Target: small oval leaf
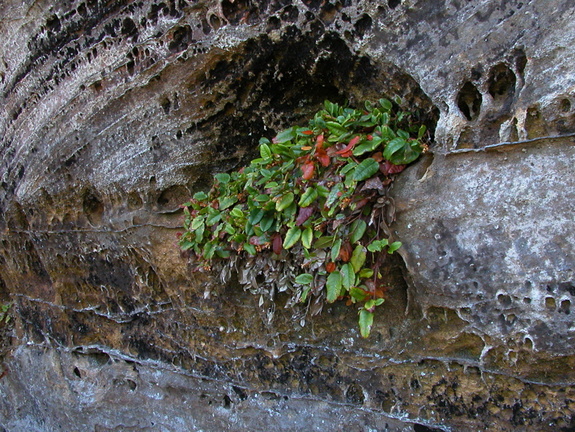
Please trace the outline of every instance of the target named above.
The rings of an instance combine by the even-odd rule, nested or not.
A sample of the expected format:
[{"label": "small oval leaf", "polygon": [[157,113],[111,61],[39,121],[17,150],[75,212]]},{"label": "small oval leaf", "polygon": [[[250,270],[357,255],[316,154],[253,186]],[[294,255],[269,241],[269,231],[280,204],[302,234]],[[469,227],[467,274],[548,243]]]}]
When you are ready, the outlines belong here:
[{"label": "small oval leaf", "polygon": [[359,313],[359,324],[361,336],[365,338],[369,337],[373,323],[374,314],[362,308]]},{"label": "small oval leaf", "polygon": [[352,178],[356,181],[362,181],[367,179],[371,177],[379,171],[379,163],[372,158],[368,158],[364,160],[354,169]]},{"label": "small oval leaf", "polygon": [[295,282],[298,284],[304,285],[308,285],[312,283],[313,279],[313,275],[312,275],[308,273],[304,273],[299,275],[295,278]]},{"label": "small oval leaf", "polygon": [[302,232],[300,228],[295,226],[294,226],[287,231],[283,244],[283,249],[288,249],[292,247],[298,242],[301,237]]},{"label": "small oval leaf", "polygon": [[302,232],[301,236],[301,240],[302,244],[306,249],[310,249],[312,245],[313,237],[313,230],[310,226]]},{"label": "small oval leaf", "polygon": [[327,294],[327,302],[332,303],[339,297],[342,285],[342,277],[339,271],[334,272],[329,274],[326,282]]}]

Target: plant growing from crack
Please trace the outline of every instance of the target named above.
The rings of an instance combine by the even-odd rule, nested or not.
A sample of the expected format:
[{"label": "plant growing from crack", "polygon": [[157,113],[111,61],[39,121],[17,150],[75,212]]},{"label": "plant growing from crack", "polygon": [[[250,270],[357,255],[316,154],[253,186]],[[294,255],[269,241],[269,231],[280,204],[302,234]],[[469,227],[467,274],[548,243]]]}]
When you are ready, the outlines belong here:
[{"label": "plant growing from crack", "polygon": [[[389,240],[388,224],[393,222],[391,199],[386,195],[393,178],[425,151],[426,126],[412,125],[410,113],[399,110],[400,100],[380,99],[377,104],[366,102],[363,110],[354,109],[326,101],[323,109],[317,112],[307,127],[294,126],[279,133],[272,141],[262,137],[259,143],[259,157],[238,171],[217,174],[210,192],[197,192],[190,201],[184,204],[184,231],[179,240],[180,247],[190,253],[197,264],[196,269],[219,269],[224,280],[229,279],[232,270],[239,272],[239,282],[260,296],[260,306],[266,293],[272,298],[275,292],[287,291],[290,295],[289,305],[313,302],[316,306],[312,314],[317,313],[323,304],[345,299],[349,305],[359,305],[359,326],[362,337],[368,337],[372,327],[375,309],[384,302],[386,288],[380,270],[386,254],[391,254],[401,246],[400,242]],[[268,276],[259,283],[255,282],[258,275]]]}]

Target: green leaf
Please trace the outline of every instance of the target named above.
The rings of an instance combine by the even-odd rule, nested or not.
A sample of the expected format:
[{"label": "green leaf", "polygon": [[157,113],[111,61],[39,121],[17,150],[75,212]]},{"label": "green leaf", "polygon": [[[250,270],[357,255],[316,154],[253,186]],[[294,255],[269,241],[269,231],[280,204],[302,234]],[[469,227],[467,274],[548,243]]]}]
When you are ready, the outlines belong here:
[{"label": "green leaf", "polygon": [[307,207],[311,205],[317,198],[318,197],[318,193],[314,186],[309,186],[299,200],[298,205],[302,207]]},{"label": "green leaf", "polygon": [[190,227],[192,231],[193,230],[196,230],[203,226],[205,222],[203,217],[198,217],[193,220]]},{"label": "green leaf", "polygon": [[262,231],[266,232],[271,228],[275,221],[276,220],[272,217],[266,215],[260,222],[260,227],[262,230]]},{"label": "green leaf", "polygon": [[366,302],[364,306],[364,309],[373,312],[373,309],[377,306],[381,305],[384,301],[384,299],[380,298],[378,299],[371,299]]},{"label": "green leaf", "polygon": [[383,140],[382,137],[374,136],[371,141],[365,140],[363,141],[353,149],[353,153],[355,156],[359,156],[365,153],[373,151],[379,147]]},{"label": "green leaf", "polygon": [[255,225],[259,223],[262,219],[265,213],[264,209],[259,209],[257,208],[251,211],[249,216],[248,221],[251,225]]},{"label": "green leaf", "polygon": [[[350,259],[350,263],[353,268],[355,273],[359,273],[365,263],[366,259],[366,253],[365,248],[361,245],[357,245],[353,251]],[[361,273],[360,276],[361,278]]]},{"label": "green leaf", "polygon": [[391,254],[395,252],[397,250],[402,246],[402,243],[398,241],[394,242],[389,245],[388,253]]},{"label": "green leaf", "polygon": [[302,293],[299,301],[303,303],[305,302],[309,293],[311,289],[311,287],[307,287]]},{"label": "green leaf", "polygon": [[228,184],[231,178],[229,174],[225,173],[219,173],[214,176],[218,182],[222,184]]},{"label": "green leaf", "polygon": [[269,146],[265,143],[261,144],[259,149],[261,158],[266,159],[271,159],[272,157],[272,152]]},{"label": "green leaf", "polygon": [[276,203],[276,209],[278,212],[282,211],[288,207],[293,203],[294,199],[294,195],[291,191],[281,197]]},{"label": "green leaf", "polygon": [[359,301],[359,302],[363,301],[368,298],[368,294],[362,289],[358,287],[352,287],[349,291],[350,295],[355,301]]},{"label": "green leaf", "polygon": [[230,211],[230,215],[234,218],[239,219],[245,217],[245,215],[241,209],[237,207],[235,207]]},{"label": "green leaf", "polygon": [[327,294],[327,302],[332,303],[340,296],[340,292],[342,287],[342,277],[339,271],[334,272],[329,274],[326,282]]},{"label": "green leaf", "polygon": [[421,145],[416,141],[409,141],[400,137],[398,137],[391,140],[386,147],[383,154],[384,158],[396,165],[402,165],[411,163],[418,158],[421,153]]},{"label": "green leaf", "polygon": [[373,324],[374,314],[362,308],[359,313],[359,324],[361,336],[365,338],[369,337],[371,330]]},{"label": "green leaf", "polygon": [[213,242],[209,242],[204,245],[204,247],[202,253],[203,257],[208,260],[212,259],[214,254],[216,250],[215,244]]},{"label": "green leaf", "polygon": [[325,248],[330,247],[332,246],[334,237],[332,236],[321,236],[314,242],[313,247],[316,249],[321,249]]},{"label": "green leaf", "polygon": [[380,99],[379,98],[379,103],[382,108],[386,111],[390,111],[391,110],[393,106],[391,102],[387,99],[384,98]]},{"label": "green leaf", "polygon": [[331,133],[338,136],[348,133],[348,132],[347,128],[336,122],[331,121],[327,121],[329,122],[326,122],[326,126]]},{"label": "green leaf", "polygon": [[381,251],[385,247],[389,245],[389,241],[387,239],[384,239],[380,240],[376,240],[370,243],[367,247],[368,251],[373,252],[377,252]]},{"label": "green leaf", "polygon": [[396,136],[396,135],[390,127],[386,125],[381,128],[381,134],[382,138],[386,141],[389,141],[397,137]]},{"label": "green leaf", "polygon": [[296,137],[296,129],[297,128],[293,127],[279,133],[276,137],[274,141],[277,143],[284,143],[290,141]]},{"label": "green leaf", "polygon": [[374,275],[374,271],[371,269],[367,268],[363,268],[359,271],[358,276],[361,279],[366,279],[370,278]]},{"label": "green leaf", "polygon": [[191,242],[186,240],[187,241],[181,241],[180,244],[180,248],[185,251],[195,246],[196,243],[195,242]]},{"label": "green leaf", "polygon": [[344,186],[342,183],[337,183],[332,189],[329,194],[327,198],[324,206],[327,208],[333,208],[334,204],[338,201],[340,197],[343,192]]},{"label": "green leaf", "polygon": [[337,239],[334,243],[331,250],[331,260],[335,262],[338,259],[342,243],[342,241],[341,239]]},{"label": "green leaf", "polygon": [[379,171],[379,163],[372,158],[367,158],[358,165],[353,172],[353,180],[358,181],[366,180],[371,177],[377,172]]},{"label": "green leaf", "polygon": [[237,196],[233,195],[235,196],[224,196],[219,198],[219,208],[220,210],[224,210],[230,207],[238,201],[238,200]]},{"label": "green leaf", "polygon": [[313,275],[312,275],[308,273],[304,273],[299,275],[295,278],[295,283],[303,285],[308,285],[312,283],[313,279]]},{"label": "green leaf", "polygon": [[287,231],[283,244],[283,248],[287,250],[288,249],[292,247],[297,243],[300,238],[302,233],[300,228],[296,226],[294,226]]},{"label": "green leaf", "polygon": [[306,249],[310,249],[312,244],[313,238],[313,230],[310,226],[302,232],[301,236],[301,240],[302,244]]},{"label": "green leaf", "polygon": [[352,244],[360,240],[363,236],[366,230],[367,226],[366,222],[364,220],[360,219],[356,219],[352,224],[350,228],[350,241]]},{"label": "green leaf", "polygon": [[384,113],[382,113],[380,123],[383,125],[387,125],[389,123],[390,119],[390,117],[388,113],[386,112]]},{"label": "green leaf", "polygon": [[208,197],[208,195],[204,192],[198,192],[193,195],[193,199],[199,201],[203,201],[207,199]]},{"label": "green leaf", "polygon": [[256,255],[257,252],[255,246],[251,244],[248,243],[244,243],[243,246],[245,251],[246,251],[251,255]]},{"label": "green leaf", "polygon": [[342,282],[342,286],[347,290],[348,290],[353,286],[355,285],[355,274],[354,269],[350,263],[347,263],[342,266],[341,270]]},{"label": "green leaf", "polygon": [[427,129],[425,125],[421,125],[418,131],[418,139],[422,139],[425,134]]},{"label": "green leaf", "polygon": [[210,226],[212,226],[219,222],[220,221],[222,216],[220,212],[218,211],[216,211],[216,212],[206,217],[206,224]]},{"label": "green leaf", "polygon": [[221,258],[229,258],[231,254],[230,251],[219,248],[216,251],[216,255]]}]

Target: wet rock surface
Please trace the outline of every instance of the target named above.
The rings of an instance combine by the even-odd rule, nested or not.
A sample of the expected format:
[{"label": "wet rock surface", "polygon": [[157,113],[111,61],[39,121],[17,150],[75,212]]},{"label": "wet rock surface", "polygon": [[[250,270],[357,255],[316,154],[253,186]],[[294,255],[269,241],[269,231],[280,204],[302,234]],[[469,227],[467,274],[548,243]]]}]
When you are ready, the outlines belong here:
[{"label": "wet rock surface", "polygon": [[[406,430],[571,430],[574,426],[574,344],[571,309],[575,294],[573,245],[575,116],[573,112],[575,15],[569,1],[530,2],[326,1],[42,1],[26,0],[0,3],[0,92],[2,100],[0,122],[0,301],[13,302],[12,343],[0,380],[0,426],[7,430]],[[436,137],[430,153],[400,176],[393,190],[398,221],[391,228],[404,246],[386,270],[391,288],[369,339],[359,338],[355,311],[337,303],[301,325],[277,298],[272,322],[253,296],[232,284],[219,287],[216,275],[191,273],[188,260],[177,248],[176,235],[183,221],[179,207],[193,192],[209,188],[213,173],[239,167],[253,155],[260,136],[272,137],[280,128],[304,120],[326,99],[356,103],[399,94]]]}]

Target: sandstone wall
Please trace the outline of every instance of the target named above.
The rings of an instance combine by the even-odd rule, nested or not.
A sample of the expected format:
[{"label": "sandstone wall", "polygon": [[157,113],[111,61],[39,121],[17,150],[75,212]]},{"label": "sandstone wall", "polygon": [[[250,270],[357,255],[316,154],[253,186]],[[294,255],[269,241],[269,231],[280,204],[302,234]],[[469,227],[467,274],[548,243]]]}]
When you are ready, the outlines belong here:
[{"label": "sandstone wall", "polygon": [[[575,11],[570,1],[286,0],[106,0],[71,1],[9,0],[0,3],[0,300],[13,302],[14,323],[11,349],[0,384],[0,430],[147,430],[154,431],[327,430],[366,431],[571,430],[575,425],[574,333],[571,309],[575,294],[574,257]],[[404,246],[388,272],[392,288],[368,340],[359,338],[355,310],[335,303],[301,327],[278,297],[272,322],[254,297],[233,285],[220,286],[210,274],[191,274],[188,259],[177,250],[176,235],[183,221],[179,206],[195,191],[208,188],[214,173],[239,167],[253,155],[259,136],[271,137],[281,128],[304,120],[326,99],[356,103],[385,96],[401,95],[435,134],[431,153],[398,177],[393,192],[398,221],[391,228]]]}]

